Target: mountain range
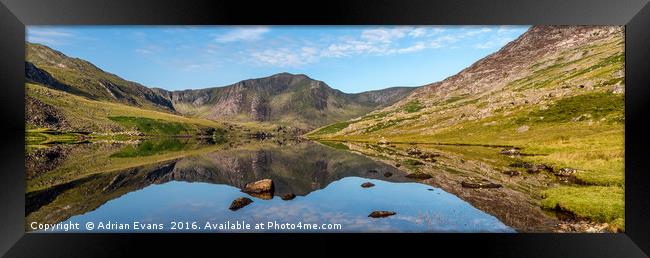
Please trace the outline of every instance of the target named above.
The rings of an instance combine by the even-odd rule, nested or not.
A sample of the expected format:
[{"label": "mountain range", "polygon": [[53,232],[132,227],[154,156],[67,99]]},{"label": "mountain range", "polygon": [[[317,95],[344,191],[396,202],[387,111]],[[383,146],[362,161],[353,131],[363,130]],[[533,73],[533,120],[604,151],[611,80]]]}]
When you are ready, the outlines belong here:
[{"label": "mountain range", "polygon": [[129,81],[107,72],[84,60],[69,57],[62,53],[40,44],[27,43],[26,77],[29,82],[38,84],[97,101],[107,101],[141,108],[218,121],[247,122],[262,122],[296,127],[301,129],[308,130],[327,124],[360,116],[373,110],[391,105],[411,93],[416,87],[394,87],[380,90],[349,94],[332,88],[325,83],[301,74],[282,73],[262,78],[244,80],[231,85],[194,90],[169,91],[164,89],[147,87],[135,82]]}]

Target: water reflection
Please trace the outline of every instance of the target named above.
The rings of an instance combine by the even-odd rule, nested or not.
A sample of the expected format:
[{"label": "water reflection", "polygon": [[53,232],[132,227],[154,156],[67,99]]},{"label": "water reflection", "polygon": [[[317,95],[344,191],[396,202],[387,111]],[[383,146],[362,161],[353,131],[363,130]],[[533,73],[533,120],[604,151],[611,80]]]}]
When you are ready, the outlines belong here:
[{"label": "water reflection", "polygon": [[[252,223],[275,221],[282,223],[339,223],[343,232],[405,231],[410,232],[508,232],[512,230],[494,217],[479,210],[455,196],[423,184],[416,183],[405,177],[405,173],[391,166],[334,146],[326,146],[311,142],[303,142],[287,145],[262,144],[258,143],[235,146],[226,145],[215,148],[199,149],[200,143],[168,141],[144,142],[137,145],[98,148],[89,146],[76,148],[88,148],[78,160],[69,150],[67,160],[49,171],[35,174],[34,180],[45,182],[42,178],[60,178],[77,173],[73,168],[83,169],[90,156],[105,170],[113,165],[164,157],[168,159],[111,171],[96,173],[27,193],[26,226],[34,220],[43,223],[105,221],[130,223],[134,221],[164,223],[168,230],[170,221],[192,221],[222,223],[226,221],[248,221]],[[243,193],[239,190],[247,183],[267,178],[272,179],[275,186],[275,197],[270,200],[262,200]],[[237,197],[250,197],[254,203],[234,212],[227,208]],[[368,214],[375,210],[388,210],[397,212],[394,216],[378,219],[368,218]],[[278,197],[290,193],[298,197],[286,202]],[[374,187],[362,189],[361,184],[368,181],[375,183]],[[184,156],[174,156],[178,153],[191,153]]]}]

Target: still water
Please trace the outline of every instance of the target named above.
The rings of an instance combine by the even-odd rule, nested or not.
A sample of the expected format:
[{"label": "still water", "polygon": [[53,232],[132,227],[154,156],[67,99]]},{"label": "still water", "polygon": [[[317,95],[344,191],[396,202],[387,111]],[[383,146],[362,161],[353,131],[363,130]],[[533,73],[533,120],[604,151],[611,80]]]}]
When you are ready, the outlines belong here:
[{"label": "still water", "polygon": [[[342,148],[335,148],[312,142],[303,142],[287,145],[253,144],[202,149],[193,143],[177,144],[150,142],[127,146],[76,146],[68,148],[87,148],[82,151],[66,150],[64,160],[56,160],[60,165],[45,171],[32,171],[31,184],[41,186],[44,178],[55,178],[53,186],[27,193],[26,229],[31,222],[48,223],[79,223],[80,228],[77,232],[494,232],[515,232],[495,217],[480,210],[452,194],[405,177],[405,173],[393,167]],[[261,199],[244,193],[240,190],[247,183],[267,178],[273,180],[275,189],[272,199]],[[69,180],[65,177],[78,175],[88,160],[93,160],[95,166],[86,167],[106,170]],[[240,197],[251,198],[252,203],[236,211],[229,209],[231,202]],[[374,211],[393,211],[395,215],[383,218],[372,218],[367,215]],[[129,167],[129,163],[138,164],[149,158],[157,162]],[[297,196],[291,200],[282,200],[280,196],[291,193]],[[376,185],[369,188],[360,187],[366,181]],[[94,230],[88,231],[86,226],[91,221]],[[145,151],[140,151],[140,146],[147,146]],[[121,167],[115,171],[107,168]],[[160,162],[158,156],[166,158]],[[30,167],[41,168],[37,164]]]}]

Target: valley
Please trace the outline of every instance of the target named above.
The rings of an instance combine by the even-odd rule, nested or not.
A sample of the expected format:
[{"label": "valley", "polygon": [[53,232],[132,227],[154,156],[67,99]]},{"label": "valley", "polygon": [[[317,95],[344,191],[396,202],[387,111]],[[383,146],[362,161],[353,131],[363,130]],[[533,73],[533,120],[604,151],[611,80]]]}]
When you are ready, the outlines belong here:
[{"label": "valley", "polygon": [[[624,35],[622,27],[582,26],[532,26],[527,32],[497,51],[456,74],[441,81],[418,87],[395,87],[352,94],[343,92],[302,74],[281,73],[262,78],[244,80],[231,85],[194,90],[171,91],[143,86],[104,71],[84,60],[67,56],[44,45],[28,43],[26,66],[26,145],[28,218],[45,223],[62,222],[92,211],[158,185],[170,185],[158,191],[174,191],[174,187],[191,188],[177,182],[200,182],[218,186],[216,191],[232,197],[249,182],[269,178],[274,180],[276,197],[294,193],[308,204],[321,199],[348,220],[372,210],[355,211],[353,216],[346,213],[354,205],[371,209],[370,204],[400,208],[390,203],[382,203],[361,192],[362,200],[345,200],[352,206],[338,207],[335,201],[319,195],[320,191],[336,196],[335,188],[342,192],[358,192],[358,183],[367,179],[386,188],[377,193],[391,200],[397,196],[414,207],[430,196],[420,196],[429,190],[444,195],[453,209],[466,210],[483,224],[468,227],[453,222],[455,211],[434,207],[445,222],[458,228],[437,229],[447,232],[474,230],[503,232],[512,229],[518,232],[623,232],[624,225]],[[419,225],[390,221],[382,225],[394,230],[426,231]],[[427,214],[423,219],[410,207],[402,209],[422,223],[435,224]],[[252,208],[279,205],[271,195],[272,200],[255,199]],[[402,184],[412,184],[424,193],[401,188]],[[392,193],[394,188],[411,194]],[[396,218],[407,219],[398,210]]]}]

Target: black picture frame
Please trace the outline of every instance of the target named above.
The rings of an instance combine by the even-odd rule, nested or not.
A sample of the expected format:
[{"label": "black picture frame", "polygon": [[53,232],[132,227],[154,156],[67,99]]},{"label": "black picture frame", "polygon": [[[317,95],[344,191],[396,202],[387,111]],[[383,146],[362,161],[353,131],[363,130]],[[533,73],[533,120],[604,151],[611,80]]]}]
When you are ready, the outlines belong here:
[{"label": "black picture frame", "polygon": [[[297,247],[312,247],[311,253],[345,253],[347,248],[355,248],[370,253],[392,251],[421,251],[439,254],[475,255],[505,257],[647,257],[650,252],[650,193],[646,147],[650,145],[646,112],[650,111],[646,101],[650,96],[650,5],[647,0],[579,0],[569,1],[501,0],[497,1],[477,0],[454,1],[400,0],[269,1],[201,0],[170,1],[166,0],[70,0],[48,1],[26,0],[0,0],[0,112],[2,116],[3,142],[0,147],[0,252],[8,257],[79,256],[87,257],[129,255],[135,249],[187,256],[196,251],[215,256],[225,249],[239,250],[247,255],[255,252],[284,256],[287,250]],[[625,83],[626,87],[625,106],[625,213],[626,233],[603,234],[279,234],[24,234],[25,191],[24,144],[24,95],[25,25],[128,25],[194,25],[213,24],[236,25],[330,25],[343,24],[386,25],[501,25],[545,25],[550,24],[573,25],[625,25],[626,37]],[[253,248],[237,249],[231,245],[239,243],[250,244]]]}]

